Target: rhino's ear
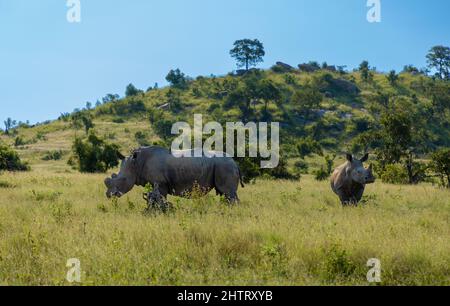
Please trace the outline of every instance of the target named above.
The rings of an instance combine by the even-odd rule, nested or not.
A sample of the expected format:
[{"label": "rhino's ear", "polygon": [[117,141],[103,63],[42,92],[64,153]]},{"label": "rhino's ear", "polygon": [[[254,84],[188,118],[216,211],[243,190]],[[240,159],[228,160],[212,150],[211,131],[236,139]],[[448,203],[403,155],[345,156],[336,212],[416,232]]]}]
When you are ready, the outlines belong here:
[{"label": "rhino's ear", "polygon": [[366,153],[362,159],[360,161],[364,163],[364,162],[368,161],[369,157],[369,153]]},{"label": "rhino's ear", "polygon": [[346,156],[347,161],[352,162],[353,161],[353,157],[352,154],[347,153]]},{"label": "rhino's ear", "polygon": [[134,151],[132,157],[133,160],[136,160],[138,156],[139,152],[140,151]]}]

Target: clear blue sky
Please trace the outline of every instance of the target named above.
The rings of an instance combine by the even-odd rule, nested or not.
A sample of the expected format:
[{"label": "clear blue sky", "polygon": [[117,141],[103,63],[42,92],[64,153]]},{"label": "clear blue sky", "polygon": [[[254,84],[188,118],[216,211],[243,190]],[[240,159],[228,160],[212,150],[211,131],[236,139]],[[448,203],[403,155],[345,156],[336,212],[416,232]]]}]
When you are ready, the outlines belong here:
[{"label": "clear blue sky", "polygon": [[382,23],[368,24],[366,0],[127,0],[81,0],[81,23],[69,24],[66,19],[66,0],[0,0],[0,120],[10,117],[18,120],[35,122],[56,118],[62,112],[69,112],[78,107],[83,107],[86,101],[94,102],[107,93],[124,94],[125,86],[131,82],[143,90],[156,82],[165,85],[164,77],[171,68],[179,68],[190,76],[224,74],[237,68],[228,53],[234,41],[243,38],[259,38],[265,45],[267,55],[261,67],[269,67],[278,60],[294,65],[311,60],[355,68],[364,58],[380,70],[401,69],[405,63],[425,67],[425,56],[430,47],[439,44],[450,45],[450,0],[382,0]]}]

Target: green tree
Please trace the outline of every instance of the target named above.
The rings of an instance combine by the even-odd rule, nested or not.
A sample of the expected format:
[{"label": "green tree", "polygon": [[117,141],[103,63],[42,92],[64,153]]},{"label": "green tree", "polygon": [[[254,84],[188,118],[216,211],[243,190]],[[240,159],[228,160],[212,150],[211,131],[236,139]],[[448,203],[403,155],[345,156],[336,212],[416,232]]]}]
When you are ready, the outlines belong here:
[{"label": "green tree", "polygon": [[370,70],[369,62],[365,60],[360,64],[359,69],[361,76],[362,80],[366,82],[370,81],[372,77]]},{"label": "green tree", "polygon": [[76,138],[72,148],[74,156],[71,160],[75,159],[80,172],[95,173],[105,173],[108,169],[116,167],[119,163],[118,161],[121,156],[119,152],[119,148],[117,145],[108,143],[103,139],[95,135],[94,133],[90,133],[87,139]]},{"label": "green tree", "polygon": [[323,100],[323,96],[318,89],[309,85],[304,88],[295,92],[292,98],[292,104],[297,107],[298,112],[308,118],[310,115],[313,109],[318,108]]},{"label": "green tree", "polygon": [[300,157],[303,159],[308,156],[309,156],[314,153],[318,155],[323,156],[323,151],[321,145],[315,140],[311,137],[306,137],[308,138],[303,138],[298,141],[297,145],[297,149]]},{"label": "green tree", "polygon": [[450,148],[445,148],[437,151],[433,153],[431,157],[432,161],[431,162],[430,167],[440,179],[442,187],[450,188]]},{"label": "green tree", "polygon": [[238,107],[241,113],[241,119],[246,122],[252,116],[253,112],[251,106],[252,99],[251,101],[249,94],[246,90],[246,87],[241,85],[227,95],[226,100],[224,106],[225,108]]},{"label": "green tree", "polygon": [[188,79],[185,74],[180,71],[180,69],[175,69],[177,70],[170,70],[167,76],[166,75],[166,80],[170,83],[173,88],[182,89],[186,89],[188,86]]},{"label": "green tree", "polygon": [[263,100],[264,106],[264,118],[262,119],[269,119],[268,107],[269,103],[274,102],[278,102],[281,98],[281,93],[280,91],[273,81],[267,79],[264,79],[259,83],[259,87],[257,97],[255,98]]},{"label": "green tree", "polygon": [[382,113],[380,121],[380,129],[373,134],[373,141],[379,145],[376,149],[376,154],[380,162],[381,170],[384,171],[388,165],[398,164],[402,164],[406,170],[408,177],[408,182],[411,184],[419,183],[424,177],[426,168],[422,164],[415,161],[416,156],[427,151],[427,146],[426,139],[428,136],[423,130],[424,123],[419,119],[413,109],[409,109],[405,106],[398,105],[396,109],[392,108]]},{"label": "green tree", "polygon": [[95,126],[93,122],[92,117],[89,113],[81,112],[76,112],[72,117],[72,126],[76,129],[80,129],[78,128],[84,127],[86,135],[87,135],[90,129],[94,128],[94,126]]},{"label": "green tree", "polygon": [[116,94],[107,94],[106,96],[102,98],[103,103],[107,103],[114,102],[118,100],[119,100],[120,96]]},{"label": "green tree", "polygon": [[250,39],[242,39],[244,40],[239,40],[234,43],[234,49],[230,50],[230,54],[237,62],[237,67],[244,67],[248,71],[251,66],[256,66],[258,63],[263,62],[263,57],[265,56],[265,52],[263,44],[257,39],[252,40]]},{"label": "green tree", "polygon": [[29,170],[29,168],[27,164],[22,162],[17,152],[4,145],[0,145],[0,171],[25,171]]},{"label": "green tree", "polygon": [[437,117],[443,118],[445,116],[446,112],[450,111],[450,82],[438,81],[440,82],[435,82],[427,88],[427,92],[428,96],[430,96],[432,101],[433,109]]},{"label": "green tree", "polygon": [[167,103],[169,104],[169,107],[172,112],[176,112],[180,111],[183,107],[179,90],[173,89],[169,89],[166,94]]},{"label": "green tree", "polygon": [[128,97],[136,96],[137,95],[141,93],[142,93],[142,91],[138,89],[132,84],[130,83],[126,88],[125,96]]},{"label": "green tree", "polygon": [[443,80],[450,80],[450,48],[445,46],[434,46],[429,52],[427,56],[428,68],[437,70],[436,75],[437,77]]},{"label": "green tree", "polygon": [[17,125],[17,121],[10,118],[8,118],[4,121],[5,129],[5,134],[8,135],[10,134],[10,130],[11,130]]},{"label": "green tree", "polygon": [[386,77],[388,81],[391,86],[395,86],[396,85],[399,78],[399,77],[395,70],[391,70],[393,71],[390,71],[388,75]]}]

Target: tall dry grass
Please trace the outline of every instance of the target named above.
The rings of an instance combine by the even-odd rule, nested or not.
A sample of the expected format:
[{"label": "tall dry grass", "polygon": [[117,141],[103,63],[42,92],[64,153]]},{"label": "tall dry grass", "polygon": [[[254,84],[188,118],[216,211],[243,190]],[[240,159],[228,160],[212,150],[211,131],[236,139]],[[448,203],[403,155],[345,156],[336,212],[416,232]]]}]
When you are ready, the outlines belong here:
[{"label": "tall dry grass", "polygon": [[239,191],[242,203],[234,207],[224,206],[216,196],[192,200],[169,198],[176,208],[171,213],[145,215],[141,189],[137,188],[117,202],[107,200],[104,195],[103,176],[71,173],[59,173],[40,170],[28,173],[0,175],[0,285],[68,285],[66,261],[70,258],[80,258],[82,271],[82,285],[356,285],[368,285],[366,275],[369,269],[366,265],[369,258],[379,258],[382,264],[382,285],[450,285],[450,192],[430,186],[395,186],[378,183],[368,187],[363,205],[356,208],[342,208],[326,182],[320,183],[307,176],[300,182],[274,181],[260,181]]}]

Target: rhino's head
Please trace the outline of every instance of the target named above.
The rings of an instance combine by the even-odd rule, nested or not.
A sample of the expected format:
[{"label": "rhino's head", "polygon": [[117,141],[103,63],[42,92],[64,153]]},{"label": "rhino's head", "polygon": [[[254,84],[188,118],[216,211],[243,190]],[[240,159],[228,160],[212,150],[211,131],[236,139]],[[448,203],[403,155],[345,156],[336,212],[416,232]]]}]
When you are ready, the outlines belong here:
[{"label": "rhino's head", "polygon": [[137,177],[137,169],[136,165],[137,161],[137,153],[135,152],[133,156],[123,159],[121,163],[119,174],[112,174],[112,177],[106,178],[104,182],[107,188],[106,196],[109,198],[114,197],[120,197],[129,192],[133,188],[136,183]]},{"label": "rhino's head", "polygon": [[369,157],[369,154],[366,154],[363,158],[359,160],[355,158],[350,154],[347,154],[347,159],[348,163],[347,172],[348,174],[354,182],[365,185],[367,184],[371,184],[375,182],[375,178],[373,174],[372,164],[366,169],[363,164],[363,163],[367,161]]}]

